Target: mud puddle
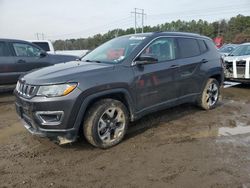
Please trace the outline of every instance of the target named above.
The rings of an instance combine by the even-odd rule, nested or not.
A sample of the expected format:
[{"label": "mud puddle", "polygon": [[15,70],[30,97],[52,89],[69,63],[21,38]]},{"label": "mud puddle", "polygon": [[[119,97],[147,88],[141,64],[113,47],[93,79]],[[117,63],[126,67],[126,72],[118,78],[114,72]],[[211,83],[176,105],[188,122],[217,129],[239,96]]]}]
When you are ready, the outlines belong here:
[{"label": "mud puddle", "polygon": [[250,126],[244,123],[238,122],[237,123],[236,127],[223,127],[219,128],[218,132],[218,136],[230,136],[237,135],[246,134],[250,133]]}]

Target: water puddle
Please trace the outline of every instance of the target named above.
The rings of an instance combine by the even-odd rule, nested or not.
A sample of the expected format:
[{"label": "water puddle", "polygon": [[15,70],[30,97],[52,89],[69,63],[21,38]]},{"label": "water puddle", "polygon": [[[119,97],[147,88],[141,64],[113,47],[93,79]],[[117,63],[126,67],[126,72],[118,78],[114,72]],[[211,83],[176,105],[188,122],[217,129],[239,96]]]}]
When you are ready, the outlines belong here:
[{"label": "water puddle", "polygon": [[205,129],[197,131],[180,132],[173,134],[166,134],[162,135],[163,138],[174,139],[181,139],[181,140],[186,138],[193,139],[212,138],[220,138],[231,139],[234,137],[232,136],[238,135],[249,134],[247,137],[250,137],[250,126],[248,124],[235,121],[234,127],[219,127],[219,128],[215,126],[210,128],[208,127]]},{"label": "water puddle", "polygon": [[235,86],[241,84],[237,82],[233,82],[225,81],[224,84],[224,88],[227,88]]},{"label": "water puddle", "polygon": [[219,128],[218,135],[219,136],[229,136],[238,135],[250,133],[250,126],[246,126],[248,125],[242,123],[238,123],[237,126],[232,128],[228,127],[223,127]]},{"label": "water puddle", "polygon": [[250,132],[250,126],[245,123],[235,121],[235,127],[227,127],[211,128],[207,130],[205,130],[198,132],[191,136],[194,138],[198,138],[215,137],[225,137],[238,135],[249,134]]}]

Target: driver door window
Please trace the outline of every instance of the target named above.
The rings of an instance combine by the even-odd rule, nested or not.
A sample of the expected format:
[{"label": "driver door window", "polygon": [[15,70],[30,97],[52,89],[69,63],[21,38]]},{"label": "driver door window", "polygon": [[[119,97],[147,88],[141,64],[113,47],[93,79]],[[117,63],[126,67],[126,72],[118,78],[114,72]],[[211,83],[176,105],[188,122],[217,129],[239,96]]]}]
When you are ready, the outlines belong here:
[{"label": "driver door window", "polygon": [[16,56],[23,57],[39,57],[40,55],[41,50],[31,45],[23,43],[13,43],[13,46]]},{"label": "driver door window", "polygon": [[151,56],[159,60],[158,61],[158,62],[162,62],[171,60],[176,59],[176,47],[174,38],[159,38],[153,42],[143,51],[141,55]]}]

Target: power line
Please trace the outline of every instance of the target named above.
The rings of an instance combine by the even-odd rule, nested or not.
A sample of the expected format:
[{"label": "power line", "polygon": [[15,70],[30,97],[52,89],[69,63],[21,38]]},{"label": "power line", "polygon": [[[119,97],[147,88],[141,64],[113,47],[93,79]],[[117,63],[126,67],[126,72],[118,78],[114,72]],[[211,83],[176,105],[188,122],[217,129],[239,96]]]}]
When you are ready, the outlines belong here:
[{"label": "power line", "polygon": [[113,21],[103,25],[99,25],[94,27],[87,28],[83,30],[75,32],[62,34],[56,35],[47,36],[50,38],[55,38],[67,36],[81,34],[87,31],[89,31],[100,28],[110,27],[119,24],[126,22],[127,22],[132,18],[128,17],[123,18],[118,20]]},{"label": "power line", "polygon": [[[165,16],[185,14],[185,13],[190,14],[191,11],[192,14],[196,14],[196,13],[200,14],[205,13],[212,14],[212,12],[218,13],[218,11],[220,12],[225,10],[230,11],[232,11],[232,6],[235,10],[235,8],[249,8],[244,4],[240,4],[242,5],[236,4],[238,5],[226,5],[222,7],[213,7],[209,8],[188,10],[184,11],[179,11],[179,12],[177,11],[168,13],[156,14],[150,15],[149,14],[150,18],[157,17],[161,17]],[[237,11],[239,11],[238,9]]]},{"label": "power line", "polygon": [[[215,7],[203,9],[195,10],[191,10],[179,12],[175,12],[165,13],[161,14],[149,15],[148,19],[153,20],[161,20],[172,17],[178,15],[185,15],[185,18],[195,16],[197,17],[206,16],[225,14],[240,13],[238,12],[232,11],[231,7],[238,8],[244,8],[244,11],[248,12],[248,10],[245,4],[240,4],[235,5],[231,4],[228,4],[222,7]],[[94,27],[87,28],[81,31],[76,32],[57,35],[51,36],[45,36],[51,38],[56,38],[68,36],[77,35],[85,33],[90,33],[90,35],[93,35],[93,33],[97,33],[101,31],[108,30],[105,28],[112,29],[117,29],[116,36],[118,36],[118,32],[119,32],[118,28],[120,28],[124,27],[128,25],[131,19],[131,17],[125,17],[125,18],[110,22],[104,25],[101,25]],[[147,15],[144,13],[144,9],[135,8],[133,12],[130,13],[134,14],[134,29],[136,34],[138,30],[141,26],[141,31],[144,32],[144,26],[145,22],[144,17]],[[141,22],[142,23],[138,24],[138,21],[140,18],[141,16]],[[98,28],[98,32],[96,31]],[[39,38],[41,37],[36,37]]]}]

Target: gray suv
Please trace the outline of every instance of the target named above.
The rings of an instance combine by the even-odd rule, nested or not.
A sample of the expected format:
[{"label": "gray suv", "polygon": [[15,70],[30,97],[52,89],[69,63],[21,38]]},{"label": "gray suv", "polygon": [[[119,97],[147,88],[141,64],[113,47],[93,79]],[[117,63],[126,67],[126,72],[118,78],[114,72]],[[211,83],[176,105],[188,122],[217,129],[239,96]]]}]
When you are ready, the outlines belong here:
[{"label": "gray suv", "polygon": [[196,103],[203,109],[208,110],[216,107],[220,93],[220,87],[223,82],[223,67],[221,59],[211,39],[197,34],[173,32],[156,32],[118,37],[103,44],[85,56],[81,60],[59,64],[41,69],[28,74],[20,78],[14,92],[16,97],[16,109],[18,114],[24,122],[27,129],[33,134],[48,137],[62,144],[75,141],[80,134],[84,135],[87,141],[94,146],[102,148],[108,148],[117,144],[121,141],[126,133],[129,123],[149,113],[184,103]]}]

